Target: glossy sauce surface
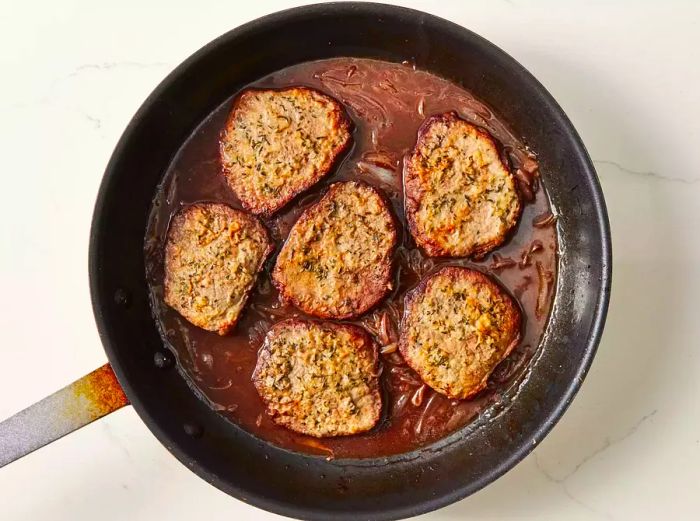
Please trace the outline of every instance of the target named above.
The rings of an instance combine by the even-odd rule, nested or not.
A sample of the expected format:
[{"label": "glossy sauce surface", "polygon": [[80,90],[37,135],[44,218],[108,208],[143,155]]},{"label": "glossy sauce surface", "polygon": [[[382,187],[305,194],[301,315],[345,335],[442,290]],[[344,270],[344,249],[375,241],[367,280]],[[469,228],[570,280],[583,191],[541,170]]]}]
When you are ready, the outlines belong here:
[{"label": "glossy sauce surface", "polygon": [[[259,88],[277,88],[304,84],[330,95],[342,102],[354,124],[354,145],[336,169],[326,179],[265,222],[277,246],[257,284],[233,334],[223,337],[194,327],[163,303],[163,251],[170,218],[179,208],[198,201],[217,201],[241,208],[221,174],[217,144],[234,96],[207,117],[177,152],[154,198],[145,243],[152,309],[163,336],[176,355],[179,368],[199,395],[211,406],[258,437],[288,449],[333,457],[372,457],[403,453],[431,443],[472,422],[478,415],[501,400],[506,392],[526,377],[528,365],[540,342],[553,297],[556,274],[556,232],[546,193],[539,181],[536,158],[492,111],[459,86],[408,65],[362,59],[342,58],[301,64],[278,72],[249,86]],[[389,198],[399,222],[404,226],[395,258],[395,290],[378,307],[353,322],[363,326],[374,335],[380,347],[394,344],[403,311],[403,297],[421,278],[444,264],[469,266],[491,274],[519,300],[523,313],[522,342],[496,369],[486,390],[470,401],[453,401],[427,388],[396,352],[381,353],[384,414],[376,428],[364,434],[320,440],[297,434],[275,424],[267,415],[251,381],[258,349],[270,325],[285,318],[305,315],[281,301],[268,276],[278,250],[301,211],[318,200],[330,182],[360,178],[381,189]],[[405,229],[401,170],[403,157],[415,143],[417,130],[427,116],[451,110],[490,133],[500,143],[518,181],[524,207],[519,225],[507,243],[482,259],[433,259],[421,254]]]}]

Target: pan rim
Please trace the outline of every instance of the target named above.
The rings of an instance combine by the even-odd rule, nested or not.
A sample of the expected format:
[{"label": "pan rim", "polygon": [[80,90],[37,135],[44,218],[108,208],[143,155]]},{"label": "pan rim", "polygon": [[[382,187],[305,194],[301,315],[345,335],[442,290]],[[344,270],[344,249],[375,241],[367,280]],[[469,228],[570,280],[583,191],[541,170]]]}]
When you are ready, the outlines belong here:
[{"label": "pan rim", "polygon": [[362,512],[363,517],[375,519],[399,519],[432,511],[457,501],[478,491],[504,474],[528,455],[556,424],[573,401],[592,363],[604,328],[609,302],[612,272],[612,250],[609,220],[599,181],[593,164],[578,133],[559,105],[541,83],[512,57],[496,46],[469,30],[445,19],[416,10],[379,3],[349,2],[334,2],[322,4],[314,4],[273,13],[249,22],[223,34],[201,48],[180,64],[157,86],[138,110],[124,131],[106,168],[95,203],[90,235],[89,258],[89,272],[91,299],[99,334],[108,358],[120,383],[138,415],[163,445],[179,460],[200,477],[226,493],[264,510],[300,519],[357,519],[357,513],[342,513],[310,509],[252,494],[242,487],[220,478],[191,458],[152,417],[129,380],[115,353],[116,349],[109,335],[104,309],[105,299],[97,284],[100,273],[99,256],[99,243],[103,240],[101,224],[117,160],[127,146],[135,129],[144,115],[150,111],[161,94],[195,63],[229,40],[239,38],[245,34],[287,21],[289,17],[317,15],[330,11],[359,11],[374,15],[398,15],[428,19],[448,30],[461,32],[509,64],[518,81],[526,84],[540,96],[539,103],[557,118],[556,125],[570,136],[575,145],[575,154],[582,167],[593,195],[591,223],[598,226],[601,242],[601,275],[591,327],[576,374],[551,410],[537,428],[532,442],[513,445],[507,457],[476,479],[456,486],[451,492],[419,503],[389,509],[379,506],[373,511]]}]

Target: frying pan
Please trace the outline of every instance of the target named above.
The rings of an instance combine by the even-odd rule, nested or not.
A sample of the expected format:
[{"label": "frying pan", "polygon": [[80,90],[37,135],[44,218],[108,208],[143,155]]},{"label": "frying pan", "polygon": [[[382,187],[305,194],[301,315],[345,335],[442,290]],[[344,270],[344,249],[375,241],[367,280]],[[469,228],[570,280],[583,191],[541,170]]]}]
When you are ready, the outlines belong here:
[{"label": "frying pan", "polygon": [[[611,251],[609,225],[601,191],[591,160],[574,128],[549,93],[516,61],[478,35],[447,21],[413,10],[370,3],[341,3],[308,6],[276,13],[234,29],[205,46],[173,71],[146,100],[124,132],[107,167],[96,201],[90,239],[89,270],[94,316],[110,364],[0,424],[0,466],[130,401],[151,432],[185,465],[207,481],[236,498],[272,512],[303,519],[396,519],[415,515],[447,505],[477,491],[510,469],[537,445],[567,409],[592,362],[606,316],[610,289]],[[152,196],[175,152],[200,121],[229,96],[253,80],[295,63],[340,56],[370,57],[392,61],[412,60],[418,67],[454,81],[497,110],[501,118],[538,153],[541,174],[558,217],[557,229],[560,252],[555,300],[541,346],[517,397],[505,397],[502,405],[436,444],[405,454],[382,458],[333,460],[282,450],[250,435],[200,401],[177,370],[151,315],[144,265],[144,235]]]}]

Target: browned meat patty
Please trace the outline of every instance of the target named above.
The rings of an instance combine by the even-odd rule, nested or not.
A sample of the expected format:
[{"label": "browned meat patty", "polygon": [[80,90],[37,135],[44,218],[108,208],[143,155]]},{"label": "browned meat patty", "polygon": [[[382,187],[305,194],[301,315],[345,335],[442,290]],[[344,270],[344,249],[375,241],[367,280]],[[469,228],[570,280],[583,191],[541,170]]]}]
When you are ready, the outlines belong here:
[{"label": "browned meat patty", "polygon": [[245,208],[256,214],[270,215],[281,208],[298,194],[309,188],[330,172],[336,159],[350,144],[351,138],[349,121],[341,105],[335,100],[312,89],[299,87],[280,90],[246,90],[237,98],[221,138],[220,151],[223,169],[228,183]]},{"label": "browned meat patty", "polygon": [[378,376],[379,372],[377,349],[367,332],[358,326],[289,319],[275,324],[266,335],[253,376],[254,385],[266,405],[267,412],[275,422],[297,432],[317,437],[349,435],[369,430],[379,421],[382,406]]},{"label": "browned meat patty", "polygon": [[358,182],[334,183],[319,202],[305,210],[293,227],[278,257],[272,274],[273,282],[284,297],[306,313],[323,318],[344,319],[361,315],[383,298],[392,287],[392,256],[397,240],[396,224],[384,198],[370,185]]},{"label": "browned meat patty", "polygon": [[406,213],[410,231],[416,242],[428,255],[461,257],[482,255],[502,244],[510,230],[516,225],[522,209],[514,178],[500,157],[493,138],[484,131],[459,118],[454,112],[428,117],[419,131],[416,145],[404,162],[404,181]]},{"label": "browned meat patty", "polygon": [[266,230],[257,218],[223,204],[201,203],[192,205],[179,211],[173,218],[168,231],[165,255],[165,302],[193,324],[204,329],[217,332],[222,335],[227,334],[235,325],[259,273],[273,246]]},{"label": "browned meat patty", "polygon": [[521,317],[518,305],[494,280],[478,271],[460,267],[445,267],[423,280],[405,298],[405,313],[400,336],[400,350],[407,363],[417,372],[424,382],[435,390],[451,398],[466,399],[476,394],[486,386],[489,375],[519,342]]}]

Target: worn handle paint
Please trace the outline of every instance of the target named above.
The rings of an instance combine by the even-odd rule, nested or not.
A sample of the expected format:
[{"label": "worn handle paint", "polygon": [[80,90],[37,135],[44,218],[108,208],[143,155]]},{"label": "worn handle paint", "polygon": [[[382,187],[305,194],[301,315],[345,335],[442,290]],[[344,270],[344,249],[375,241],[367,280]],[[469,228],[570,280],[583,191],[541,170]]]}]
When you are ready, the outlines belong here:
[{"label": "worn handle paint", "polygon": [[117,380],[109,364],[105,365],[0,423],[0,468],[13,461],[128,404],[128,400]]}]

